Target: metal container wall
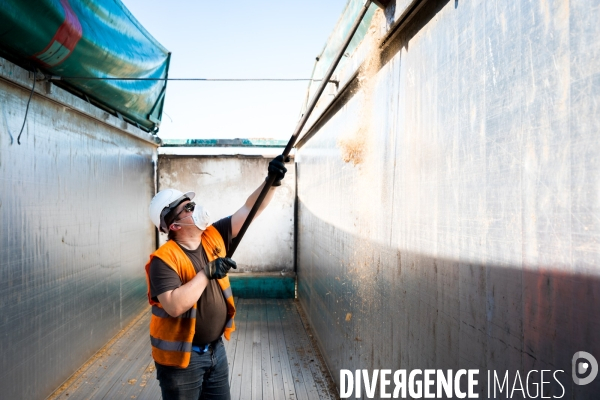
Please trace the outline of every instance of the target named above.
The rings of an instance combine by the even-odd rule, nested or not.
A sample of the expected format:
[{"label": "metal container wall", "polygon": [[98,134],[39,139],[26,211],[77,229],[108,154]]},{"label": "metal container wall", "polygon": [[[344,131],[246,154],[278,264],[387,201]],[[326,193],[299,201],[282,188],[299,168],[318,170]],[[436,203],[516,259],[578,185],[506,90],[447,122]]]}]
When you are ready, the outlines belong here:
[{"label": "metal container wall", "polygon": [[0,296],[2,307],[0,326],[0,352],[1,356],[0,397],[8,399],[44,399],[146,306],[144,265],[155,246],[155,234],[147,210],[155,189],[153,165],[156,147],[147,140],[150,136],[95,108],[86,102],[52,86],[39,82],[32,98],[20,146],[16,140],[24,118],[32,81],[26,72],[0,58]]},{"label": "metal container wall", "polygon": [[[340,369],[480,369],[479,398],[487,398],[486,370],[509,371],[511,387],[517,371],[563,370],[557,376],[564,388],[564,398],[594,399],[600,391],[600,377],[587,386],[575,385],[571,376],[571,359],[576,351],[587,351],[600,360],[600,145],[600,41],[600,8],[590,1],[429,1],[380,56],[381,65],[367,65],[353,93],[341,98],[311,131],[297,152],[298,206],[298,296],[316,332],[328,366],[339,386]],[[561,397],[562,387],[548,374],[543,395]],[[389,24],[402,11],[390,6],[382,24]]]},{"label": "metal container wall", "polygon": [[[282,149],[262,149],[250,148],[243,151],[260,150],[264,155],[245,156],[241,155],[219,156],[185,155],[176,155],[171,153],[199,153],[195,148],[161,148],[161,152],[167,152],[172,154],[159,154],[158,164],[159,190],[168,188],[196,192],[195,202],[206,207],[214,221],[231,215],[241,207],[249,196],[264,180],[268,173],[268,162],[283,151]],[[294,272],[294,226],[295,194],[295,170],[293,162],[287,165],[288,172],[280,187],[276,189],[274,197],[269,205],[250,225],[234,256],[238,266],[237,270],[231,273],[254,272]],[[166,235],[161,234],[161,243],[166,240]],[[208,152],[220,149],[208,148],[203,151]],[[232,148],[223,148],[224,152]]]}]

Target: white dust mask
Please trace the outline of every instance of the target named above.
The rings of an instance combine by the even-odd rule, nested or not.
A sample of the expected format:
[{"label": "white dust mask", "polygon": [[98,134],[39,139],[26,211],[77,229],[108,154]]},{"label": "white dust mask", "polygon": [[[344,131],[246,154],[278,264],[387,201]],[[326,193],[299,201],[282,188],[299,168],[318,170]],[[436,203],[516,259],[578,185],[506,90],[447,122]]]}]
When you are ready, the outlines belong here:
[{"label": "white dust mask", "polygon": [[173,223],[181,226],[188,226],[195,225],[199,229],[203,231],[210,225],[211,221],[209,212],[200,205],[196,204],[194,207],[194,210],[191,216],[184,217],[180,221],[187,218],[191,217],[194,223],[195,224],[188,224],[177,222]]},{"label": "white dust mask", "polygon": [[200,205],[197,204],[194,209],[192,216],[195,226],[199,229],[204,231],[210,225],[211,221],[209,212]]}]

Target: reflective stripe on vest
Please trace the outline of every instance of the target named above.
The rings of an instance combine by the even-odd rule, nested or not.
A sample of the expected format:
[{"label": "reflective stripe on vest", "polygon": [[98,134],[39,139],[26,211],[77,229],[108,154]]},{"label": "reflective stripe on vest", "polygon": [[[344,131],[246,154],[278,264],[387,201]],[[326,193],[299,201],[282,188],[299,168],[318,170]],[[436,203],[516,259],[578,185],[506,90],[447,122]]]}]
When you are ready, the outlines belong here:
[{"label": "reflective stripe on vest", "polygon": [[158,339],[151,336],[151,345],[156,348],[162,350],[166,351],[187,352],[191,352],[192,348],[192,342],[174,342]]}]

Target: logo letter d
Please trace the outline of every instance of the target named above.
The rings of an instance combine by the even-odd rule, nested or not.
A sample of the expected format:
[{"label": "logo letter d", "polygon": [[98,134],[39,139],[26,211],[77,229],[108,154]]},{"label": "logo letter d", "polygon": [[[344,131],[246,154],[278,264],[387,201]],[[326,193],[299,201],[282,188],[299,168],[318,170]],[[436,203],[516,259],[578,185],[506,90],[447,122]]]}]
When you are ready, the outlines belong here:
[{"label": "logo letter d", "polygon": [[[575,384],[580,385],[586,385],[592,382],[596,377],[598,373],[598,362],[591,354],[584,351],[580,351],[575,353],[572,359],[572,377]],[[577,370],[578,365],[577,361],[581,358],[585,359],[589,364],[589,366],[585,366],[582,372],[581,368],[579,373],[584,373],[590,365],[591,367],[591,370],[589,375],[585,378],[579,378],[577,375],[578,371]]]}]

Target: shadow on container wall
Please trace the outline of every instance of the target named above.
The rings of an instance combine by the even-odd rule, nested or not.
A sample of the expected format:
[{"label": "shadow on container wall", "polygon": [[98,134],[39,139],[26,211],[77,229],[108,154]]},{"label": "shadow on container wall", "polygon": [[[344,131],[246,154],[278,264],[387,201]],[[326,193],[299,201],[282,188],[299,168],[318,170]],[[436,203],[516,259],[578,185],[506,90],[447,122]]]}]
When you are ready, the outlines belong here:
[{"label": "shadow on container wall", "polygon": [[[487,370],[495,371],[501,382],[508,370],[508,387],[517,386],[511,398],[532,398],[535,392],[534,382],[540,383],[540,373],[532,373],[530,379],[530,397],[523,397],[516,381],[518,372],[525,388],[527,373],[533,370],[563,370],[555,375],[560,383],[546,372],[543,396],[581,399],[594,398],[600,391],[600,377],[587,386],[574,385],[571,375],[571,360],[576,351],[585,351],[600,359],[600,345],[598,341],[600,306],[600,280],[598,276],[569,273],[570,266],[561,266],[562,270],[544,270],[542,266],[478,264],[457,260],[438,258],[370,243],[366,252],[364,239],[320,223],[304,206],[300,211],[303,225],[299,238],[298,297],[312,324],[325,359],[339,389],[341,369],[367,369],[370,375],[375,369],[407,370],[422,369],[479,369],[478,386],[480,398],[488,398]],[[497,398],[508,398],[506,388],[503,393],[496,386]],[[357,257],[355,249],[361,247],[361,255]]]}]

